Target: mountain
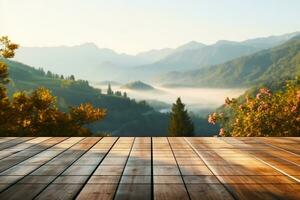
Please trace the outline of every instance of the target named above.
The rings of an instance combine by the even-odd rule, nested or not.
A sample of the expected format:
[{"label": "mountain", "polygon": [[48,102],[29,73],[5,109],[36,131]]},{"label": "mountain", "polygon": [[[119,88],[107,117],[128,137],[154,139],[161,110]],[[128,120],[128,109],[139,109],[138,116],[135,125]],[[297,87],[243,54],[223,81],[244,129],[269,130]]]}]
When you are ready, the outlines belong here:
[{"label": "mountain", "polygon": [[106,79],[108,77],[115,79],[125,73],[130,67],[152,63],[162,58],[169,53],[172,49],[154,50],[150,52],[145,52],[136,56],[124,54],[119,54],[112,50],[103,48],[98,48],[94,43],[87,43],[82,45],[74,46],[42,47],[21,47],[17,52],[14,60],[23,62],[33,66],[41,67],[47,70],[54,71],[57,73],[66,75],[69,74],[73,74],[77,77],[95,81]]},{"label": "mountain", "polygon": [[174,49],[168,48],[163,48],[165,49],[153,50],[152,50],[140,53],[135,56],[135,57],[140,59],[146,62],[151,63],[156,62],[164,58],[174,52]]},{"label": "mountain", "polygon": [[292,32],[294,33],[290,33],[279,36],[275,36],[263,37],[259,38],[251,39],[244,41],[243,40],[243,44],[255,47],[262,48],[264,49],[273,47],[277,45],[279,45],[295,37],[300,34],[300,32]]},{"label": "mountain", "polygon": [[182,71],[202,68],[213,65],[220,64],[239,57],[249,55],[258,51],[280,45],[299,33],[296,33],[252,39],[240,42],[226,41],[223,40],[211,45],[207,45],[194,41],[189,42],[180,46],[175,49],[168,48],[143,52],[136,55],[130,55],[118,53],[112,50],[98,47],[94,44],[90,43],[74,46],[40,47],[23,47],[18,50],[16,54],[15,60],[34,66],[43,68],[60,74],[67,75],[72,74],[79,78],[95,82],[109,79],[113,81],[124,82],[135,81],[137,78],[146,81],[152,81],[154,76],[173,71]]},{"label": "mountain", "polygon": [[248,87],[265,83],[272,83],[296,77],[295,76],[300,74],[300,36],[296,36],[285,43],[276,47],[258,52],[251,55],[232,60],[222,64],[204,68],[198,70],[194,70],[183,72],[174,72],[165,74],[159,78],[161,83],[174,86],[179,85],[193,86],[210,87]]},{"label": "mountain", "polygon": [[189,45],[181,47],[168,56],[161,60],[152,64],[140,66],[135,68],[134,69],[135,76],[140,76],[146,79],[146,80],[153,76],[172,71],[182,71],[203,68],[209,66],[223,63],[233,59],[238,58],[242,56],[250,55],[261,50],[270,48],[281,44],[287,41],[293,37],[300,34],[297,32],[295,33],[287,34],[279,36],[274,36],[263,38],[258,38],[244,41],[240,42],[236,42],[223,40],[216,42],[215,44],[209,45],[198,44],[194,42],[189,44],[194,48],[187,48]]},{"label": "mountain", "polygon": [[[10,82],[8,85],[8,92],[11,97],[14,91],[24,90],[29,92],[39,87],[45,87],[51,90],[53,95],[57,97],[57,102],[60,110],[65,110],[69,108],[69,106],[77,106],[82,103],[89,102],[95,106],[107,109],[108,114],[103,121],[89,125],[89,128],[96,133],[99,132],[109,133],[115,136],[165,136],[169,119],[169,115],[160,113],[156,111],[151,107],[144,102],[146,101],[137,102],[133,99],[112,95],[106,95],[101,93],[101,90],[91,87],[87,81],[81,80],[75,81],[57,78],[55,77],[61,77],[53,73],[51,77],[46,75],[44,71],[40,69],[36,69],[27,65],[13,61],[0,59],[8,65]],[[209,125],[206,119],[196,118],[200,125],[195,127],[199,134],[212,135],[217,132],[217,128]]]},{"label": "mountain", "polygon": [[147,91],[151,90],[152,91],[156,89],[150,85],[147,84],[140,81],[137,81],[133,82],[126,84],[120,87],[123,89],[138,90],[143,91]]},{"label": "mountain", "polygon": [[177,47],[175,51],[172,52],[178,52],[188,50],[192,50],[199,49],[206,46],[205,44],[197,42],[198,41],[191,41],[189,42],[178,47]]}]

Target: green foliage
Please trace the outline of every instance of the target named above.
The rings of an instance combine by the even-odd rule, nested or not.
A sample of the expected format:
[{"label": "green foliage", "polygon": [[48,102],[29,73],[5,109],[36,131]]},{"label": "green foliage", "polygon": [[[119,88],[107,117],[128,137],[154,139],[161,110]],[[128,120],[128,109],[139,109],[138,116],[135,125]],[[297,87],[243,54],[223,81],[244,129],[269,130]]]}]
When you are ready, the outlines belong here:
[{"label": "green foliage", "polygon": [[[9,95],[11,98],[16,91],[26,91],[31,92],[41,87],[49,88],[54,96],[56,96],[59,110],[66,112],[69,110],[69,107],[77,107],[84,102],[90,102],[95,107],[105,108],[109,111],[104,120],[100,123],[92,123],[87,126],[93,133],[108,132],[114,135],[122,136],[123,135],[166,135],[167,123],[167,115],[156,112],[148,105],[138,103],[134,100],[128,98],[126,94],[121,97],[113,95],[105,95],[101,93],[101,90],[91,87],[87,81],[79,80],[74,81],[52,77],[50,77],[41,74],[41,70],[30,67],[21,63],[5,59],[0,59],[9,66],[10,82],[7,86]],[[165,122],[165,125],[161,125],[161,122]],[[153,126],[153,124],[159,124],[159,126]]]},{"label": "green foliage", "polygon": [[193,136],[194,134],[194,126],[192,121],[188,114],[187,110],[185,109],[185,105],[182,103],[180,98],[179,97],[174,105],[173,103],[168,130],[168,135],[171,136]]},{"label": "green foliage", "polygon": [[261,51],[257,53],[242,57],[225,63],[196,70],[179,73],[174,72],[166,75],[165,79],[167,84],[188,85],[192,86],[219,87],[246,87],[258,85],[262,83],[275,84],[278,82],[283,82],[284,80],[291,79],[300,74],[300,37],[296,37],[277,47]]},{"label": "green foliage", "polygon": [[300,136],[300,80],[298,79],[292,81],[288,81],[284,91],[278,91],[272,94],[268,88],[261,88],[255,97],[247,96],[245,101],[240,102],[235,99],[226,99],[227,110],[229,110],[228,114],[220,113],[214,113],[210,115],[208,121],[214,125],[219,120],[223,127],[220,131],[220,136]]},{"label": "green foliage", "polygon": [[136,81],[134,82],[128,83],[122,86],[122,88],[134,90],[140,90],[144,91],[151,90],[155,90],[155,88],[148,84],[144,83],[140,81]]},{"label": "green foliage", "polygon": [[[69,113],[62,112],[57,109],[56,103],[56,99],[47,88],[39,88],[35,90],[29,95],[23,91],[14,93],[11,102],[6,93],[6,89],[3,85],[8,83],[8,71],[6,63],[0,61],[0,136],[43,136],[47,135],[58,136],[69,136],[82,135],[87,136],[91,134],[89,130],[83,127],[84,125],[103,119],[106,113],[103,109],[95,108],[89,104],[82,104],[76,108],[71,108],[71,112]],[[10,58],[14,56],[14,52],[18,47],[18,45],[14,44],[6,37],[0,37],[0,44],[4,46],[0,50],[0,56],[4,58]],[[59,78],[58,74],[54,76],[51,72],[47,72],[47,76],[53,78]],[[39,75],[45,75],[41,69],[37,70]]]},{"label": "green foliage", "polygon": [[110,83],[108,84],[107,95],[113,95],[114,93],[111,88],[111,84]]},{"label": "green foliage", "polygon": [[[70,81],[68,77],[62,78],[51,72],[52,76],[48,77],[43,69],[37,69],[21,63],[5,59],[0,59],[0,60],[8,66],[10,79],[10,83],[6,85],[9,97],[12,98],[14,93],[18,91],[25,91],[29,94],[40,87],[44,87],[51,90],[52,95],[56,97],[57,109],[64,112],[68,112],[70,107],[78,107],[84,102],[89,102],[95,107],[106,108],[108,112],[104,120],[99,123],[93,123],[83,126],[94,133],[109,133],[114,136],[150,136],[165,136],[168,127],[169,115],[157,112],[151,107],[144,103],[139,103],[134,100],[129,98],[126,93],[123,93],[123,97],[112,95],[105,95],[101,93],[101,90],[91,87],[87,81],[81,80]],[[197,124],[195,124],[195,128],[199,134],[211,135],[216,133],[219,128],[208,125],[207,119],[197,118]],[[6,104],[10,101],[6,94],[5,98],[1,98],[1,103]],[[4,111],[0,110],[0,114]]]},{"label": "green foliage", "polygon": [[102,119],[106,114],[104,110],[100,109],[95,109],[89,104],[83,104],[76,108],[71,108],[70,113],[65,113],[57,110],[55,98],[51,95],[50,91],[44,88],[40,88],[28,95],[24,92],[17,92],[15,93],[7,111],[4,113],[6,121],[0,124],[1,136],[9,136],[13,135],[20,136],[75,136],[82,135],[87,136],[91,134],[89,130],[83,127],[83,125]]}]

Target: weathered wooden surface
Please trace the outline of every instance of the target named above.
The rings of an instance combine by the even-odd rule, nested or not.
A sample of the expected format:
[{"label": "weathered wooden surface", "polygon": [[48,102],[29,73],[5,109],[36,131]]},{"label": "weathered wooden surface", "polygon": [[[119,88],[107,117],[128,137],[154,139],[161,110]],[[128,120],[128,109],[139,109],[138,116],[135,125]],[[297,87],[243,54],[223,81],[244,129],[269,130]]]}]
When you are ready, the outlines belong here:
[{"label": "weathered wooden surface", "polygon": [[121,138],[113,137],[92,137],[88,138],[80,137],[65,138],[61,137],[53,138],[49,137],[7,138],[0,138],[0,199],[105,199],[213,199],[300,199],[300,138],[185,138],[147,137],[125,137]]}]

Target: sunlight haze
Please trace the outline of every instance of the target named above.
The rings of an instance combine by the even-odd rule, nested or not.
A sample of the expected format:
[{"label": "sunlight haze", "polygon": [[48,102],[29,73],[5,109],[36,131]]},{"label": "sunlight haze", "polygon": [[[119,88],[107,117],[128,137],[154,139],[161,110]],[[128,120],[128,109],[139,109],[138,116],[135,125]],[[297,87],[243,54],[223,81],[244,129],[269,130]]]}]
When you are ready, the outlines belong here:
[{"label": "sunlight haze", "polygon": [[152,1],[140,0],[130,0],[126,1],[114,0],[107,1],[99,0],[82,1],[78,0],[28,0],[24,1],[14,0],[0,0],[0,7],[1,35],[8,35],[15,41],[25,46],[47,46],[76,45],[88,42],[92,42],[101,48],[109,48],[121,53],[134,54],[144,51],[169,47],[174,48],[192,40],[208,44],[214,43],[218,40],[244,40],[249,38],[283,34],[289,32],[300,31],[299,19],[300,1],[296,0],[271,0],[228,0],[224,1],[216,0],[156,0]]}]

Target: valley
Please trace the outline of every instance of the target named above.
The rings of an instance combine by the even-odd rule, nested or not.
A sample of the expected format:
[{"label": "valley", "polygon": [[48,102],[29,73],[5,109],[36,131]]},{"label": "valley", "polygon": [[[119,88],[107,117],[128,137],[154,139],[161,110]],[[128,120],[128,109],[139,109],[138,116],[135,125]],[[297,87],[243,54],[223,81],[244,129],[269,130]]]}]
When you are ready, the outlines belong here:
[{"label": "valley", "polygon": [[[174,103],[177,97],[181,97],[181,98],[186,105],[189,111],[190,111],[197,115],[205,117],[208,111],[212,111],[224,104],[224,99],[227,97],[231,98],[235,98],[243,94],[248,88],[207,88],[185,87],[165,87],[157,85],[152,84],[150,85],[157,90],[135,90],[123,88],[118,85],[112,84],[112,89],[118,91],[126,92],[128,96],[135,99],[139,101],[144,100],[149,103],[152,107],[159,107],[159,112],[169,112],[171,107],[172,103]],[[101,89],[105,93],[107,88],[107,84],[96,84],[92,86]]]},{"label": "valley", "polygon": [[[300,44],[299,31],[282,35],[251,39],[239,42],[229,41],[219,41],[210,45],[206,45],[199,42],[190,42],[173,49],[161,49],[144,52],[134,55],[121,54],[109,49],[100,48],[92,43],[74,46],[46,47],[25,47],[16,52],[15,60],[20,61],[5,60],[8,66],[11,82],[8,86],[8,93],[11,97],[14,92],[22,90],[31,91],[39,87],[49,88],[57,98],[58,108],[65,111],[70,106],[76,106],[84,102],[89,102],[93,105],[107,109],[109,113],[102,122],[88,125],[92,132],[117,136],[159,136],[166,135],[172,106],[180,97],[185,107],[185,112],[189,113],[195,125],[195,131],[197,136],[212,136],[218,133],[220,127],[209,124],[207,119],[208,115],[222,107],[226,98],[232,98],[245,99],[245,92],[252,95],[262,86],[266,86],[275,91],[282,89],[285,81],[293,78],[300,73],[299,68],[299,58]],[[111,86],[111,91],[107,91],[109,85]]]}]

